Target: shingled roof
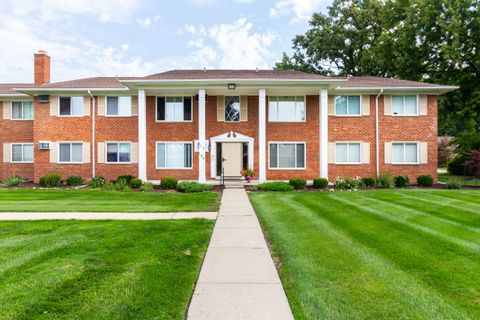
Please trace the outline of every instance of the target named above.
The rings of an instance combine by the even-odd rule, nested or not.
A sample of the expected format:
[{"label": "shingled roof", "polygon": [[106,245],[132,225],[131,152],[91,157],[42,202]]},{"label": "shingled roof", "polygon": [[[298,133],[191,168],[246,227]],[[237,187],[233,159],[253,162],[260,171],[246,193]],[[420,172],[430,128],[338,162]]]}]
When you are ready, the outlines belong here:
[{"label": "shingled roof", "polygon": [[13,90],[13,88],[17,88],[20,87],[25,88],[29,88],[34,86],[33,84],[23,83],[11,83],[9,84],[0,84],[0,95],[4,95],[19,94],[18,92]]},{"label": "shingled roof", "polygon": [[347,81],[343,83],[338,87],[343,88],[384,88],[407,87],[414,87],[423,88],[436,87],[440,87],[441,85],[434,84],[422,82],[403,80],[392,78],[387,78],[367,76],[361,76],[359,77],[349,77]]},{"label": "shingled roof", "polygon": [[119,82],[118,77],[90,77],[92,78],[87,78],[67,81],[50,83],[41,85],[39,88],[64,88],[68,89],[77,88],[124,88],[125,86]]}]

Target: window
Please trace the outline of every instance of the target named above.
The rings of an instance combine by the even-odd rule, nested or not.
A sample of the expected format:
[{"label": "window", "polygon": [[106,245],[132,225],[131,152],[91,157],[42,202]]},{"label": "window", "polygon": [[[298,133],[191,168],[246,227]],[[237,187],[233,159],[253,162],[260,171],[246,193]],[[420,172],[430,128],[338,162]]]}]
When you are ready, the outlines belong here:
[{"label": "window", "polygon": [[357,164],[361,162],[361,143],[335,143],[335,163],[342,164],[351,163],[355,163]]},{"label": "window", "polygon": [[360,115],[360,96],[336,96],[335,99],[335,115],[347,116],[350,115]]},{"label": "window", "polygon": [[31,101],[16,101],[12,102],[12,108],[11,119],[16,120],[33,120],[33,102]]},{"label": "window", "polygon": [[177,122],[188,121],[192,121],[192,97],[157,97],[157,121]]},{"label": "window", "polygon": [[270,143],[269,148],[270,162],[269,164],[270,168],[287,169],[305,169],[305,143]]},{"label": "window", "polygon": [[127,163],[131,162],[131,144],[129,143],[108,143],[106,144],[106,148],[107,156],[106,154],[107,163]]},{"label": "window", "polygon": [[157,168],[164,169],[188,169],[192,168],[192,143],[188,142],[187,143],[167,142],[157,143]]},{"label": "window", "polygon": [[83,143],[60,143],[59,146],[59,162],[64,163],[82,163],[83,155]]},{"label": "window", "polygon": [[240,121],[240,97],[238,96],[225,96],[224,107],[225,105],[225,121],[232,122],[236,122]]},{"label": "window", "polygon": [[59,100],[59,115],[64,116],[79,116],[83,115],[84,105],[84,98],[82,97],[60,97]]},{"label": "window", "polygon": [[397,164],[418,164],[418,143],[392,143],[392,163]]},{"label": "window", "polygon": [[118,97],[107,97],[107,110],[106,115],[109,116],[131,116],[131,112],[132,100],[131,96],[120,96]]},{"label": "window", "polygon": [[27,163],[32,163],[33,161],[33,157],[34,151],[33,144],[12,144],[12,153],[11,160],[12,162]]},{"label": "window", "polygon": [[417,100],[417,96],[415,95],[405,95],[397,96],[399,95],[395,95],[393,96],[392,97],[392,109],[393,115],[418,115]]},{"label": "window", "polygon": [[269,122],[300,122],[305,121],[305,98],[300,96],[298,97],[269,97]]}]

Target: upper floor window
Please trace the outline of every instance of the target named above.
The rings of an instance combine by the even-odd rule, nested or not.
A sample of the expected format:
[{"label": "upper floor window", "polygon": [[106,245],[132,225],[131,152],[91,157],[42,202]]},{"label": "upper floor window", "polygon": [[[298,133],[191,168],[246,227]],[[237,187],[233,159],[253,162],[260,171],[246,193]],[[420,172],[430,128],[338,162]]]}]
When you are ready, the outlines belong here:
[{"label": "upper floor window", "polygon": [[14,120],[33,120],[33,101],[15,101],[13,102],[12,103],[12,108],[11,119]]},{"label": "upper floor window", "polygon": [[192,97],[157,97],[157,121],[175,122],[192,121]]},{"label": "upper floor window", "polygon": [[347,164],[345,163],[357,164],[361,162],[361,143],[335,143],[335,163],[340,164]]},{"label": "upper floor window", "polygon": [[286,142],[284,143],[269,143],[269,167],[273,169],[305,169],[305,143],[292,143]]},{"label": "upper floor window", "polygon": [[83,115],[84,109],[84,100],[83,96],[78,96],[74,97],[60,97],[59,100],[59,115],[64,116],[79,116]]},{"label": "upper floor window", "polygon": [[305,105],[305,98],[302,96],[295,97],[269,97],[269,108],[268,113],[270,122],[301,122],[305,121],[305,116],[306,112]]},{"label": "upper floor window", "polygon": [[357,116],[361,115],[360,100],[360,96],[356,96],[352,95],[353,96],[335,96],[335,115],[346,116]]},{"label": "upper floor window", "polygon": [[83,143],[59,143],[59,162],[62,163],[82,163],[83,159]]},{"label": "upper floor window", "polygon": [[418,164],[418,143],[414,142],[412,143],[392,143],[392,163],[397,164]]},{"label": "upper floor window", "polygon": [[417,96],[415,95],[393,95],[392,98],[392,109],[393,115],[418,115],[418,111]]},{"label": "upper floor window", "polygon": [[224,104],[225,116],[225,121],[232,122],[236,122],[240,121],[240,114],[241,110],[240,103],[240,97],[238,96],[225,96]]},{"label": "upper floor window", "polygon": [[11,162],[25,163],[29,163],[33,162],[34,151],[33,144],[29,143],[24,143],[22,144],[12,144]]},{"label": "upper floor window", "polygon": [[127,163],[131,162],[131,144],[129,143],[107,143],[106,146],[107,158],[106,156],[107,161],[105,162],[110,163]]},{"label": "upper floor window", "polygon": [[110,97],[107,97],[107,106],[106,115],[109,116],[131,116],[132,103],[132,99],[131,96],[120,96],[116,97],[112,96],[108,96]]},{"label": "upper floor window", "polygon": [[157,168],[162,169],[188,169],[192,168],[192,143],[188,142],[158,142],[157,145],[157,155],[156,164]]}]

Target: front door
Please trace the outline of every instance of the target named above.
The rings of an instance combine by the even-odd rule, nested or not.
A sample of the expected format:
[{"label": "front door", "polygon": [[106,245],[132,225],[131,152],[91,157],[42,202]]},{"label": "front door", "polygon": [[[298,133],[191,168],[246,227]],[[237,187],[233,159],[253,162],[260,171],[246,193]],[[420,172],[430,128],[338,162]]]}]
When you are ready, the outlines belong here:
[{"label": "front door", "polygon": [[242,168],[243,156],[243,144],[235,142],[229,142],[227,143],[222,143],[222,157],[223,163],[224,175],[228,177],[240,177]]}]

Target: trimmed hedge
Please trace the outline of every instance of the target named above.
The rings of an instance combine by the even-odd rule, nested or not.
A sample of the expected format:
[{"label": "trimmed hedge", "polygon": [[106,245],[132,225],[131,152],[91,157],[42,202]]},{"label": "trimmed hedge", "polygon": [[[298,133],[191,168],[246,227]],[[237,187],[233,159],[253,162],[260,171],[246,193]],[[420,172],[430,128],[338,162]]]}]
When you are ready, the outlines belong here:
[{"label": "trimmed hedge", "polygon": [[279,181],[275,182],[268,182],[262,183],[257,185],[257,189],[261,191],[278,191],[282,192],[289,191],[293,191],[294,187],[288,183],[286,182],[282,182]]},{"label": "trimmed hedge", "polygon": [[407,176],[401,175],[400,176],[396,176],[394,177],[394,181],[395,187],[400,188],[405,188],[409,186],[409,179]]},{"label": "trimmed hedge", "polygon": [[79,186],[84,184],[84,181],[82,177],[80,176],[69,176],[66,181],[67,185],[70,186]]},{"label": "trimmed hedge", "polygon": [[133,178],[130,182],[130,187],[134,189],[137,189],[141,187],[143,182],[141,182],[143,181],[137,178]]},{"label": "trimmed hedge", "polygon": [[324,188],[328,187],[328,179],[324,178],[317,178],[313,180],[313,187],[317,189],[326,189]]},{"label": "trimmed hedge", "polygon": [[417,177],[417,182],[418,186],[423,187],[431,187],[433,184],[433,180],[432,176],[428,175],[421,175]]},{"label": "trimmed hedge", "polygon": [[39,182],[40,186],[50,188],[59,187],[61,184],[61,178],[60,174],[56,173],[50,173],[40,178]]},{"label": "trimmed hedge", "polygon": [[307,183],[306,179],[300,178],[294,178],[289,180],[289,184],[296,190],[304,190],[306,187]]},{"label": "trimmed hedge", "polygon": [[208,184],[201,183],[195,182],[194,181],[190,182],[184,181],[185,182],[180,182],[177,187],[177,190],[181,192],[190,193],[195,193],[207,191],[212,189],[213,187],[212,185]]},{"label": "trimmed hedge", "polygon": [[367,188],[371,188],[375,187],[375,179],[371,177],[364,177],[363,179],[362,177],[362,182],[365,187]]},{"label": "trimmed hedge", "polygon": [[173,190],[177,189],[178,184],[178,180],[176,178],[170,177],[166,177],[162,179],[161,178],[161,183],[160,185],[162,190]]}]

